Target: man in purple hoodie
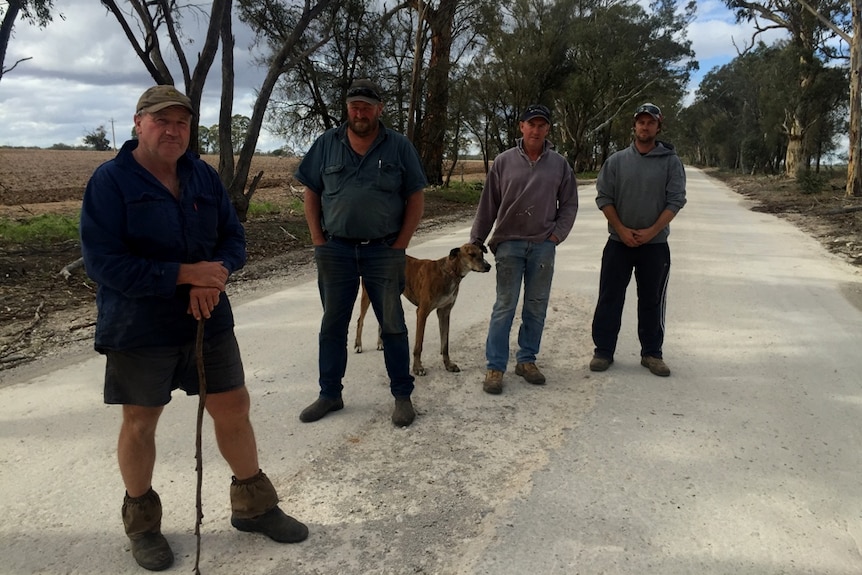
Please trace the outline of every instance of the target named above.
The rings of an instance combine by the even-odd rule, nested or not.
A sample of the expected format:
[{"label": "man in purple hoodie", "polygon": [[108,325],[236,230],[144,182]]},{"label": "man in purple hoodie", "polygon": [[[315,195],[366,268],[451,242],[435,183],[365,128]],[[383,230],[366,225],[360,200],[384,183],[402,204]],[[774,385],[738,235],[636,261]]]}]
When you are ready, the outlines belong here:
[{"label": "man in purple hoodie", "polygon": [[536,365],[550,294],[556,246],[567,238],[576,217],[578,205],[576,181],[572,169],[564,157],[554,151],[552,143],[547,140],[551,125],[550,109],[542,105],[530,105],[521,116],[519,126],[523,136],[514,147],[497,156],[487,177],[471,232],[471,241],[481,244],[487,239],[494,225],[493,235],[486,241],[496,258],[496,300],[492,312],[486,344],[487,372],[483,387],[486,393],[501,394],[503,385],[502,381],[509,359],[509,337],[523,282],[524,293],[515,372],[531,384],[544,384],[546,380]]}]

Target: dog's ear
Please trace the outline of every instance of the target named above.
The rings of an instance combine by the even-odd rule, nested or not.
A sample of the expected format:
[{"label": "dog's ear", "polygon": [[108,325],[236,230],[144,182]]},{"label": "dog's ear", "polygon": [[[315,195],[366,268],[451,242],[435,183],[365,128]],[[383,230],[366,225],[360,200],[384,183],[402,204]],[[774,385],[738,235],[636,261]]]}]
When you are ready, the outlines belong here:
[{"label": "dog's ear", "polygon": [[460,248],[452,248],[449,253],[449,258],[451,259],[455,259],[459,257],[460,252]]}]

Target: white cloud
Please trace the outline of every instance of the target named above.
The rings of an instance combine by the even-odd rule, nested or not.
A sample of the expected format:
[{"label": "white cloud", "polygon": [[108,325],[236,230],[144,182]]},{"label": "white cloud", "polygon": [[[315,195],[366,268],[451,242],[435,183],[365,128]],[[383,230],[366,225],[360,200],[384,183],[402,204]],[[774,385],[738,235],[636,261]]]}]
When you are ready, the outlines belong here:
[{"label": "white cloud", "polygon": [[[139,95],[152,84],[152,79],[134,52],[116,20],[99,3],[76,0],[55,0],[56,9],[65,15],[65,21],[57,18],[43,31],[18,20],[9,46],[5,64],[8,68],[19,59],[28,58],[0,80],[0,145],[48,147],[55,143],[80,144],[84,135],[101,125],[105,126],[110,138],[112,119],[118,145],[131,135],[133,109]],[[692,93],[706,72],[731,60],[737,53],[733,43],[741,47],[751,43],[751,24],[735,24],[733,15],[721,1],[698,2],[697,20],[690,24],[688,32],[700,67],[690,86]],[[244,25],[236,21],[234,28],[236,72],[234,113],[251,116],[256,91],[263,79],[265,72],[254,63],[255,55],[249,50],[254,34]],[[218,122],[220,81],[217,56],[201,102],[200,123],[208,127]],[[263,129],[258,147],[267,151],[283,144]],[[193,18],[183,22],[190,37],[203,37]],[[178,85],[183,85],[177,63],[168,61]],[[780,33],[764,38],[771,43]]]},{"label": "white cloud", "polygon": [[[134,107],[139,95],[154,82],[143,64],[136,56],[118,23],[99,3],[85,3],[73,0],[56,0],[56,11],[65,15],[65,19],[56,18],[42,31],[18,19],[9,45],[5,63],[6,68],[25,58],[14,70],[4,75],[0,84],[0,145],[48,147],[57,143],[80,145],[84,135],[102,124],[113,142],[111,121],[118,145],[130,137]],[[248,28],[237,22],[234,26],[236,78],[234,113],[251,116],[255,93],[266,73],[253,62],[254,54],[249,49],[253,36]],[[219,56],[217,56],[201,102],[200,123],[207,126],[217,124],[220,104]],[[164,51],[177,86],[184,87],[180,67],[169,50]],[[273,149],[283,144],[263,130],[258,145],[260,149]],[[203,37],[196,28],[194,19],[183,22],[189,37]],[[191,55],[197,54],[193,48],[186,51]]]}]

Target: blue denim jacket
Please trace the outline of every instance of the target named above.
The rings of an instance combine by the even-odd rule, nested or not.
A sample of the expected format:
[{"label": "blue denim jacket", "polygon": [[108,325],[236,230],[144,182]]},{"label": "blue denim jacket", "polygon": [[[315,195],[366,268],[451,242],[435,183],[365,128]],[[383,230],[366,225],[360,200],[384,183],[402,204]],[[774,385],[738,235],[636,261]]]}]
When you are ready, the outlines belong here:
[{"label": "blue denim jacket", "polygon": [[[231,274],[241,268],[246,261],[245,234],[226,191],[214,169],[189,151],[178,163],[181,192],[179,201],[150,173],[137,163],[132,154],[138,143],[134,140],[125,143],[116,157],[97,168],[88,184],[84,195],[80,225],[83,258],[88,275],[98,283],[95,345],[96,351],[178,345],[194,340],[197,322],[187,311],[189,287],[176,285],[180,264],[204,261],[221,261]],[[219,303],[206,323],[206,338],[233,328],[233,315],[227,295],[222,292]]]}]

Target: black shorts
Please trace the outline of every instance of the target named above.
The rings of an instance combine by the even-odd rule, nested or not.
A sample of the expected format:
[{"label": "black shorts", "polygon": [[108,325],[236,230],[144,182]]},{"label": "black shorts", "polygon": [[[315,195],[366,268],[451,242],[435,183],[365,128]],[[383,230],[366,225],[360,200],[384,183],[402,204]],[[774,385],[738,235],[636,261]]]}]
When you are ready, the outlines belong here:
[{"label": "black shorts", "polygon": [[[152,407],[163,406],[170,402],[172,390],[181,389],[188,395],[198,395],[199,383],[194,340],[187,345],[176,347],[157,347],[105,352],[107,358],[104,389],[104,400],[106,404],[125,404]],[[204,368],[207,393],[219,393],[242,387],[244,383],[244,372],[239,349],[234,333],[230,330],[205,341],[203,346]]]}]

